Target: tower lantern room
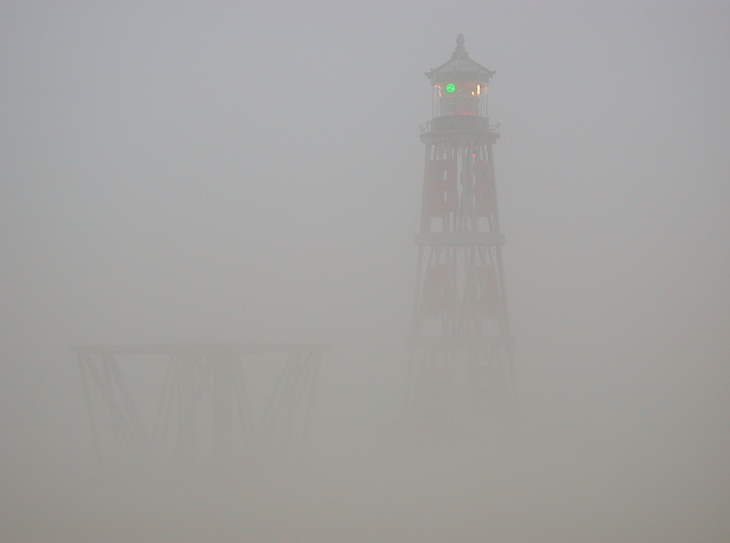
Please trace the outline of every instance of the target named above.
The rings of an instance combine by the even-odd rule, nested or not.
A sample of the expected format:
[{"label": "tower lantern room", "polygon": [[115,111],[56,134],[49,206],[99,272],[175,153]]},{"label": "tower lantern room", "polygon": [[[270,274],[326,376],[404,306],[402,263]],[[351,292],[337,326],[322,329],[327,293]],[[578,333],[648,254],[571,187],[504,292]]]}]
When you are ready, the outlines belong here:
[{"label": "tower lantern room", "polygon": [[486,129],[488,125],[487,94],[489,79],[496,73],[482,66],[469,58],[464,46],[465,38],[460,33],[457,39],[457,45],[451,59],[426,73],[427,77],[431,80],[433,92],[432,98],[433,128],[437,130],[444,129],[470,129],[481,128]]}]

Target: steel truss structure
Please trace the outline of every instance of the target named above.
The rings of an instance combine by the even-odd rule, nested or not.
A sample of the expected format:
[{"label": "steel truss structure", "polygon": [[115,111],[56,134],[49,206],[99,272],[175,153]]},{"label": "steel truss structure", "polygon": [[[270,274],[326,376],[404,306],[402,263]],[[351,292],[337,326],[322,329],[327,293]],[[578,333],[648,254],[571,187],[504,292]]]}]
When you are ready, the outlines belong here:
[{"label": "steel truss structure", "polygon": [[499,126],[489,125],[486,104],[487,85],[494,73],[470,59],[464,48],[464,37],[459,35],[456,49],[450,60],[427,73],[433,88],[433,118],[422,130],[421,139],[426,145],[420,232],[414,237],[418,250],[409,386],[409,404],[417,416],[450,421],[514,407],[514,379],[512,365],[512,338],[508,314],[502,251],[506,237],[500,232],[493,149],[499,137]]},{"label": "steel truss structure", "polygon": [[297,459],[306,442],[320,366],[327,346],[322,344],[287,343],[283,344],[170,344],[107,346],[74,346],[69,349],[77,356],[92,438],[100,469],[129,466],[135,469],[174,472],[184,469],[202,469],[221,474],[244,473],[270,463],[289,462]]}]

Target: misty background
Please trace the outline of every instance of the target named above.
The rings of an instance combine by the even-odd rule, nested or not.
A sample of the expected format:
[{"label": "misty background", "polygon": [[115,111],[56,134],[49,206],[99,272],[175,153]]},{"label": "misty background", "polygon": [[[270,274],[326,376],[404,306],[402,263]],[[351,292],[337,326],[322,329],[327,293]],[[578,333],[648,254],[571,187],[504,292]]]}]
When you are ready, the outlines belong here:
[{"label": "misty background", "polygon": [[[0,318],[0,538],[6,541],[231,541],[727,541],[730,537],[730,101],[730,8],[726,2],[380,2],[354,3],[3,2],[0,8]],[[517,343],[516,366],[522,417],[522,444],[398,448],[385,438],[396,416],[412,308],[423,163],[420,129],[432,112],[427,71],[449,59],[461,31],[471,58],[496,72],[489,89],[490,122],[502,124],[495,157],[510,311]],[[134,490],[94,494],[91,446],[76,363],[69,344],[196,342],[309,341],[331,344],[320,384],[312,467],[278,489],[219,501],[141,499]]]}]

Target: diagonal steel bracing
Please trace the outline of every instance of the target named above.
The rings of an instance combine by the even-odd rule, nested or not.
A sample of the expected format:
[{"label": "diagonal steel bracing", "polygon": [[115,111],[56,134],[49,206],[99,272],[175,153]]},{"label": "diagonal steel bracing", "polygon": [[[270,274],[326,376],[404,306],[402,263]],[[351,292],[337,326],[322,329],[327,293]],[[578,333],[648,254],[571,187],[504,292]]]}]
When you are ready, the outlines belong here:
[{"label": "diagonal steel bracing", "polygon": [[77,356],[91,436],[99,469],[105,469],[114,464],[154,470],[165,469],[171,471],[203,467],[219,473],[242,472],[253,466],[294,459],[300,454],[306,442],[314,405],[314,397],[323,354],[328,347],[321,344],[297,343],[259,344],[173,344],[74,346],[69,349]]}]

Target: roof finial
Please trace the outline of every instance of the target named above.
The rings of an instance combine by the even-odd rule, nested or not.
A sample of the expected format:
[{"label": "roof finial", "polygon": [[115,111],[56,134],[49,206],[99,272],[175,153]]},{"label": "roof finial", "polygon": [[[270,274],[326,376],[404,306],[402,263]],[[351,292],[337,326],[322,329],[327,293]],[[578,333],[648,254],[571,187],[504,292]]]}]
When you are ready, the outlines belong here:
[{"label": "roof finial", "polygon": [[466,55],[465,46],[464,48],[465,39],[462,33],[461,33],[457,36],[456,43],[457,41],[457,46],[453,55],[453,57],[461,56]]}]

